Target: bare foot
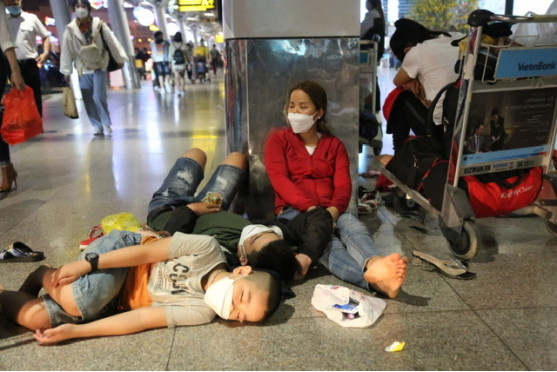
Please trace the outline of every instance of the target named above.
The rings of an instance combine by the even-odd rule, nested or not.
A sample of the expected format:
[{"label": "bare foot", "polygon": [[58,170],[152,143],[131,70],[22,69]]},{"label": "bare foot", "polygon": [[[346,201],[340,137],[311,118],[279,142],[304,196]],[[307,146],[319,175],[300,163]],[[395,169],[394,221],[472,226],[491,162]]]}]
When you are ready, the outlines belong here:
[{"label": "bare foot", "polygon": [[311,263],[311,258],[305,254],[301,253],[299,253],[295,255],[295,257],[298,262],[298,266],[294,277],[295,280],[300,280],[304,278],[309,270]]},{"label": "bare foot", "polygon": [[367,262],[364,277],[369,284],[375,289],[386,295],[390,298],[394,298],[398,295],[400,288],[404,282],[406,274],[408,258],[402,256],[398,253],[394,253],[387,256],[377,256],[372,258]]}]

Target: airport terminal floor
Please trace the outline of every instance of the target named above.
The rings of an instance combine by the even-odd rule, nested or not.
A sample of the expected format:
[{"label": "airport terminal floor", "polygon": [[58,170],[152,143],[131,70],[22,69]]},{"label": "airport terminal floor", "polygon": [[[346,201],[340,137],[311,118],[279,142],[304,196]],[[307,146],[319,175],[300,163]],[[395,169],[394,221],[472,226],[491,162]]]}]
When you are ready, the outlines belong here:
[{"label": "airport terminal floor", "polygon": [[[291,286],[297,297],[285,301],[265,323],[258,325],[238,325],[218,320],[208,325],[154,330],[123,336],[83,339],[54,346],[41,346],[33,338],[32,333],[11,323],[0,312],[0,370],[557,370],[557,238],[552,238],[539,217],[486,218],[477,220],[484,248],[469,263],[469,270],[476,273],[476,279],[462,280],[446,277],[412,256],[411,251],[418,250],[446,260],[451,257],[446,241],[433,220],[426,224],[381,205],[376,212],[360,217],[369,227],[379,247],[398,249],[410,258],[407,280],[397,299],[387,299],[385,312],[372,326],[365,328],[343,328],[312,307],[311,298],[316,284],[335,284],[362,291],[356,287],[341,281],[319,268],[311,270],[306,280]],[[161,95],[153,90],[150,81],[144,81],[140,90],[109,90],[109,104],[114,129],[113,136],[95,136],[80,101],[80,119],[73,120],[63,116],[60,92],[44,96],[44,134],[25,143],[12,147],[12,161],[18,173],[17,189],[0,195],[0,249],[20,240],[45,255],[45,261],[29,263],[0,263],[0,285],[11,290],[18,289],[28,273],[44,262],[56,266],[77,258],[79,243],[102,217],[112,213],[131,212],[144,222],[149,200],[176,158],[187,149],[198,146],[208,153],[207,171],[211,170],[225,157],[224,80],[221,72],[211,83],[188,85],[185,96]],[[393,72],[382,66],[378,71],[385,96]],[[405,341],[404,351],[388,352],[384,349],[396,341]],[[365,162],[370,157],[364,152],[361,161]],[[391,147],[386,137],[384,149]]]}]

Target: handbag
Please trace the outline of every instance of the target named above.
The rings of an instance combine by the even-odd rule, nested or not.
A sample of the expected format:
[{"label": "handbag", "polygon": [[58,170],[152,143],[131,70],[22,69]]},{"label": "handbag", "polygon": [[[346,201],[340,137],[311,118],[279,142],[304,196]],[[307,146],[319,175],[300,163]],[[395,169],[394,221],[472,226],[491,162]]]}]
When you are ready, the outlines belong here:
[{"label": "handbag", "polygon": [[406,185],[411,188],[417,190],[421,183],[423,178],[432,165],[441,158],[442,147],[440,142],[432,137],[421,136],[417,136],[408,139],[403,145],[401,149],[395,152],[394,157],[387,163],[386,168],[390,172]]},{"label": "handbag", "polygon": [[459,181],[459,186],[467,191],[471,205],[476,217],[487,217],[507,214],[527,206],[534,202],[542,185],[543,179],[543,171],[541,167],[536,167],[529,169],[523,169],[486,174],[475,176],[465,176]]},{"label": "handbag", "polygon": [[19,90],[14,87],[3,97],[2,102],[5,108],[2,122],[1,135],[4,141],[9,144],[13,145],[24,142],[42,133],[43,133],[43,123],[37,107],[33,91],[28,85],[24,90]]},{"label": "handbag", "polygon": [[75,119],[79,117],[75,101],[75,97],[73,91],[71,87],[63,87],[63,99],[64,115],[70,118]]},{"label": "handbag", "polygon": [[110,49],[105,41],[103,28],[102,27],[102,22],[101,24],[101,36],[103,43],[104,47],[106,50],[108,54],[109,58],[109,60],[107,68],[107,72],[112,72],[117,70],[120,69],[119,63],[114,58]]}]

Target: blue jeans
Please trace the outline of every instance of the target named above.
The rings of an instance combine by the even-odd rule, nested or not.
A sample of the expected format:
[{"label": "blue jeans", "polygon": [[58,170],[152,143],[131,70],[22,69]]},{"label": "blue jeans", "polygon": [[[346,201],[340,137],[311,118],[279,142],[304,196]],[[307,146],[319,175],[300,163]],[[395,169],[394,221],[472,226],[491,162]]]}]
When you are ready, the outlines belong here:
[{"label": "blue jeans", "polygon": [[107,72],[102,70],[96,70],[94,73],[81,75],[79,79],[83,100],[87,114],[94,128],[100,131],[103,129],[103,125],[107,126],[111,126],[111,120],[108,108],[107,99]]},{"label": "blue jeans", "polygon": [[368,290],[370,289],[369,284],[364,278],[364,271],[367,261],[374,256],[382,255],[377,247],[369,230],[366,225],[350,213],[344,213],[338,218],[336,228],[338,236],[334,234],[330,243],[325,250],[319,261],[323,265],[335,276],[347,282]]},{"label": "blue jeans", "polygon": [[245,176],[245,172],[241,169],[237,167],[225,164],[219,165],[203,189],[194,196],[197,188],[204,177],[204,172],[200,165],[191,158],[184,157],[176,160],[174,165],[160,187],[153,195],[148,208],[149,213],[157,208],[166,207],[176,208],[180,206],[195,202],[200,202],[209,192],[220,193],[223,199],[221,206],[221,210],[228,210]]},{"label": "blue jeans", "polygon": [[[103,314],[109,311],[114,307],[112,301],[116,299],[125,280],[128,272],[129,267],[123,267],[96,271],[83,276],[72,283],[72,291],[76,304],[82,315],[81,317],[72,316],[63,310],[61,306],[57,303],[47,294],[43,295],[44,302],[51,322],[52,328],[64,323],[78,323],[91,321],[103,316]],[[87,249],[80,254],[78,259],[84,259],[85,254],[89,252],[104,253],[126,247],[140,244],[142,235],[126,231],[113,230],[109,235],[100,238],[91,243]]]}]

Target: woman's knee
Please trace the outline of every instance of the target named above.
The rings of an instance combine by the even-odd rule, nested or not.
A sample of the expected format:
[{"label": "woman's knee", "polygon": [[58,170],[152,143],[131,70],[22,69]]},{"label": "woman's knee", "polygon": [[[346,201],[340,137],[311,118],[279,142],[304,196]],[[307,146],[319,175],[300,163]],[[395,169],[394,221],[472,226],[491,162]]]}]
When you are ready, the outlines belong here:
[{"label": "woman's knee", "polygon": [[361,234],[365,234],[369,233],[367,226],[360,220],[358,218],[347,212],[346,212],[341,215],[337,221],[337,228],[341,234],[351,235],[352,234],[357,233]]},{"label": "woman's knee", "polygon": [[196,162],[204,169],[207,161],[207,156],[204,151],[198,148],[193,148],[188,150],[181,155],[182,158],[189,158],[195,161]]},{"label": "woman's knee", "polygon": [[247,157],[243,153],[237,152],[233,152],[227,156],[221,164],[225,164],[235,166],[241,169],[247,169],[247,166],[248,162]]}]

